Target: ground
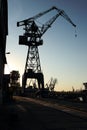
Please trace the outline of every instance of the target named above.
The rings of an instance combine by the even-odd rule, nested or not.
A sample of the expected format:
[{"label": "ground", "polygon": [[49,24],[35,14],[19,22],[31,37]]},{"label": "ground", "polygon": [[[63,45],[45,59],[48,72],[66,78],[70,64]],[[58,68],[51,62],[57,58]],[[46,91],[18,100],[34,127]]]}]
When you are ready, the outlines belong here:
[{"label": "ground", "polygon": [[[74,113],[68,113],[69,109],[67,111],[67,108],[65,107],[60,106],[56,104],[56,105],[53,103],[49,103],[48,101],[44,101],[42,100],[29,98],[21,97],[15,97],[15,102],[13,103],[5,104],[0,106],[0,126],[1,130],[87,130],[87,113],[85,110],[85,116],[78,115]],[[75,112],[78,113],[79,113],[79,111]]]}]

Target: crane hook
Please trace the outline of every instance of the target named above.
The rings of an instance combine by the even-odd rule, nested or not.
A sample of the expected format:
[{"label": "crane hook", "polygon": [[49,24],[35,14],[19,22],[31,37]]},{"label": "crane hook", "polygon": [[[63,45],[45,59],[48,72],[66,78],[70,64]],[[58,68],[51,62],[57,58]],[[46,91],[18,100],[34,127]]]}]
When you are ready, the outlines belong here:
[{"label": "crane hook", "polygon": [[75,28],[75,37],[77,37],[77,33]]}]

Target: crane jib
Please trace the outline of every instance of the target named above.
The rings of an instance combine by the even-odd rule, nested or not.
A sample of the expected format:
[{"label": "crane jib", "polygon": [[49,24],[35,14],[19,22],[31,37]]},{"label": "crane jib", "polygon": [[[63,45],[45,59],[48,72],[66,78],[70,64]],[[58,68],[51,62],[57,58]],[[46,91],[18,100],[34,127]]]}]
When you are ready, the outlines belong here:
[{"label": "crane jib", "polygon": [[75,27],[76,27],[76,26],[65,12],[65,11],[57,8],[57,7],[54,6],[49,9],[38,14],[34,16],[24,20],[17,22],[17,26],[20,27],[18,26],[23,26],[30,23],[31,22],[35,20],[48,13],[53,10],[55,10],[59,13],[58,14],[62,16]]}]

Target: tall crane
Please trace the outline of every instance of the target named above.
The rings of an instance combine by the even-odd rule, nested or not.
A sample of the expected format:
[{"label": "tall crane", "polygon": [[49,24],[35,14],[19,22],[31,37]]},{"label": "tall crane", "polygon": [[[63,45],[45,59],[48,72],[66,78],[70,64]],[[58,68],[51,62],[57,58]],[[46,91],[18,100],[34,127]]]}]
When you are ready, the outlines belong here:
[{"label": "tall crane", "polygon": [[[68,22],[72,24],[72,26],[76,27],[76,26],[68,16],[65,12],[66,11],[57,8],[57,7],[54,6],[52,7],[51,8],[36,15],[27,19],[17,22],[17,26],[19,27],[20,26],[24,26],[25,33],[24,34],[19,36],[19,44],[22,45],[27,45],[28,47],[28,49],[26,61],[24,73],[22,79],[22,84],[23,90],[25,90],[26,82],[28,78],[32,78],[37,79],[38,83],[38,88],[40,89],[44,89],[44,76],[41,70],[41,67],[39,55],[38,46],[43,45],[43,42],[42,37],[44,33],[48,30],[58,17],[61,16],[65,18]],[[36,23],[36,21],[37,19],[53,10],[56,10],[57,13],[44,24],[42,26],[38,26]]]}]

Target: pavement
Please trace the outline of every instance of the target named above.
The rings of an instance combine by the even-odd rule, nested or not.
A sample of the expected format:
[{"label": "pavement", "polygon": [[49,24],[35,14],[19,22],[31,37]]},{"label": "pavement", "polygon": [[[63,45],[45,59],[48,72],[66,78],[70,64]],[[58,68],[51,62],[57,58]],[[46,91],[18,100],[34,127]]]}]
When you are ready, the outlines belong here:
[{"label": "pavement", "polygon": [[[14,103],[13,101],[7,104],[1,104],[0,107],[0,129],[3,130],[87,130],[87,114],[86,112],[81,113],[80,111],[74,111],[73,109],[71,110],[70,109],[60,105],[47,102],[48,101],[42,101],[38,99],[36,101],[36,99],[21,97],[17,97],[16,95]],[[80,113],[77,115],[75,114]],[[69,112],[71,111],[71,113]]]},{"label": "pavement", "polygon": [[[61,104],[57,102],[55,102],[54,103],[52,101],[49,100],[49,101],[48,100],[36,100],[36,99],[33,99],[31,98],[30,100],[29,98],[26,98],[26,100],[28,100],[35,103],[37,103],[44,106],[49,107],[58,110],[62,111],[75,116],[78,116],[79,118],[82,118],[87,120],[87,106],[86,106],[86,111],[85,108],[83,110],[82,107],[79,107],[77,106],[77,107],[74,107],[72,103],[72,107],[70,107],[69,103],[68,105],[64,105],[63,103]],[[66,103],[67,104],[67,103]],[[87,105],[87,104],[86,105]]]}]

